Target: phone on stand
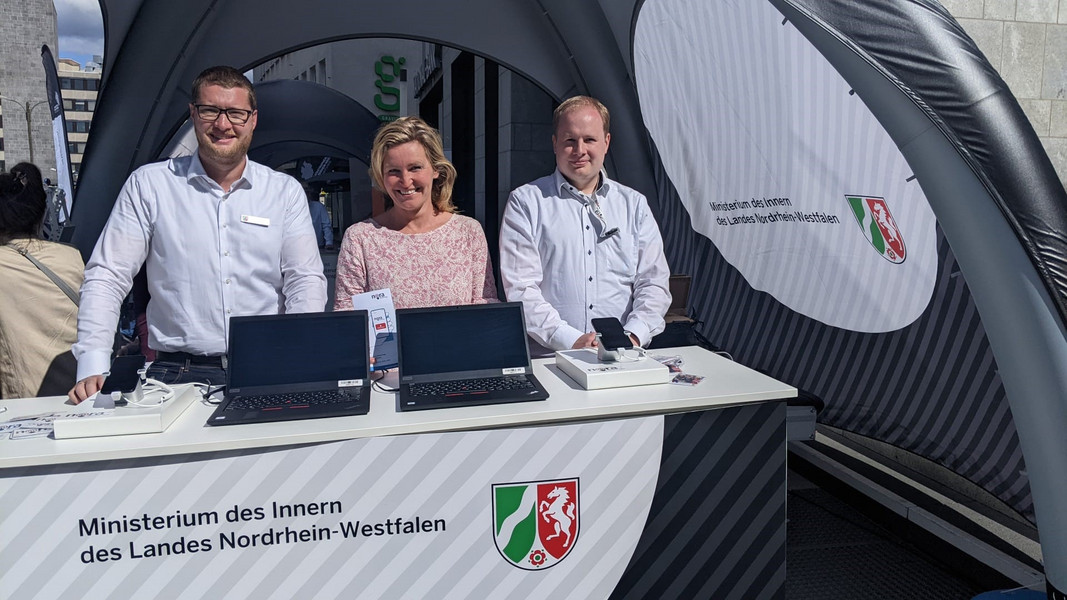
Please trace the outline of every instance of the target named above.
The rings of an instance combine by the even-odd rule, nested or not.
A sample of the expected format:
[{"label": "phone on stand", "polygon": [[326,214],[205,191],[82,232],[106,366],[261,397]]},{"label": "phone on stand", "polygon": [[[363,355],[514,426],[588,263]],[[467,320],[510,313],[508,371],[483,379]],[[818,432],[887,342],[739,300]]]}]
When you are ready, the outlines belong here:
[{"label": "phone on stand", "polygon": [[628,349],[633,347],[632,341],[625,331],[619,319],[612,317],[607,318],[597,318],[591,319],[591,323],[597,335],[598,343],[598,357],[601,361],[609,362],[618,361],[620,357],[619,350]]},{"label": "phone on stand", "polygon": [[[146,358],[142,355],[116,356],[111,365],[109,373],[100,391],[100,395],[107,396],[115,392],[130,394],[136,391],[141,382],[140,372],[144,369]],[[126,400],[116,400],[116,405],[125,404]]]}]

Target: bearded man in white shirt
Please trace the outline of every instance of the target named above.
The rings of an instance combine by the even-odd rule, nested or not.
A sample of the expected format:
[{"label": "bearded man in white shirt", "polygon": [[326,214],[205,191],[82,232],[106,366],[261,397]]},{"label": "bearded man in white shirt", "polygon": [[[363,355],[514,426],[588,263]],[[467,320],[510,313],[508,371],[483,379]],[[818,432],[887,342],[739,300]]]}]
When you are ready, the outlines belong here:
[{"label": "bearded man in white shirt", "polygon": [[670,305],[669,272],[658,227],[643,194],[608,178],[602,167],[610,142],[608,109],[595,98],[580,96],[566,100],[554,111],[552,140],[557,167],[554,173],[512,191],[502,221],[500,237],[501,278],[508,301],[522,301],[533,355],[546,355],[550,351],[597,346],[590,320],[599,317],[617,317],[635,344],[643,347],[665,327],[664,316]]},{"label": "bearded man in white shirt", "polygon": [[189,111],[199,146],[196,154],[147,165],[133,171],[123,187],[86,267],[78,323],[78,341],[72,349],[78,361],[78,382],[68,395],[77,404],[101,389],[107,373],[120,306],[142,264],[146,266],[150,299],[147,309],[149,346],[158,352],[147,376],[168,383],[199,381],[224,384],[229,318],[233,316],[323,311],[326,300],[326,281],[304,193],[298,181],[246,158],[258,117],[252,84],[235,68],[221,66],[207,69],[194,80]]}]

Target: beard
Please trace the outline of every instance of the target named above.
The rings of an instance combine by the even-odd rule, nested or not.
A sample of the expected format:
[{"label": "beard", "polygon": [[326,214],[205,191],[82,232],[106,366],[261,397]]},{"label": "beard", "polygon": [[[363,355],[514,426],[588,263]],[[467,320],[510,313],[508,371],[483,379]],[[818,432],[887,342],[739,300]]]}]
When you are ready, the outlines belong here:
[{"label": "beard", "polygon": [[225,147],[221,147],[214,144],[206,132],[205,133],[197,132],[198,145],[201,156],[215,162],[226,163],[232,163],[242,160],[250,147],[251,141],[251,133],[241,138],[234,138],[235,142]]}]

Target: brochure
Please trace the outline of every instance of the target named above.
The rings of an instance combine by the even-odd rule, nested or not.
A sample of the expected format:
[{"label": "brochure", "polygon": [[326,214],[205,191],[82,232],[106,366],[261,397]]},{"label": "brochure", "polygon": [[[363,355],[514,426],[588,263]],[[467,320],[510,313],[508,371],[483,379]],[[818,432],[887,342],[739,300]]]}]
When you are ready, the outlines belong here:
[{"label": "brochure", "polygon": [[367,311],[369,316],[369,326],[368,330],[370,355],[374,358],[374,362],[371,366],[371,371],[381,371],[398,367],[398,349],[396,337],[396,320],[395,309],[390,289],[382,289],[351,296],[354,309]]}]

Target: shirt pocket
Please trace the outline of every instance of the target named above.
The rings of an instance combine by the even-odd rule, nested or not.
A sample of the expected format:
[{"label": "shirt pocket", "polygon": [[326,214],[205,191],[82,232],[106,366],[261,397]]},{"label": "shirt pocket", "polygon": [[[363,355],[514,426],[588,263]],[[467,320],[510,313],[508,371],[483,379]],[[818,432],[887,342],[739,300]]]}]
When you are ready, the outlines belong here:
[{"label": "shirt pocket", "polygon": [[633,236],[628,232],[620,229],[618,233],[598,242],[597,251],[605,268],[605,272],[614,281],[627,285],[632,285],[636,278],[637,270],[637,254]]}]

